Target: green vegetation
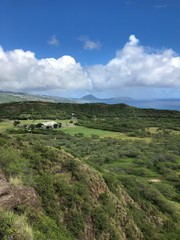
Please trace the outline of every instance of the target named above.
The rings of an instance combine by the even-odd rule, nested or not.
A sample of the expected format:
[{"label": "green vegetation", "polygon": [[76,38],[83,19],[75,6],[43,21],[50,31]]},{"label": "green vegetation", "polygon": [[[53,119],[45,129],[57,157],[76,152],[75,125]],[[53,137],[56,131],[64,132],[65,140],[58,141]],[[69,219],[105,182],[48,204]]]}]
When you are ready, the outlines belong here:
[{"label": "green vegetation", "polygon": [[3,93],[0,93],[0,103],[4,103],[15,102],[19,102],[24,100],[20,97],[15,95]]},{"label": "green vegetation", "polygon": [[[79,133],[83,135],[80,136],[91,137],[95,138],[98,137],[107,137],[123,139],[127,139],[135,140],[140,139],[142,138],[129,136],[127,134],[118,132],[114,132],[106,130],[97,129],[89,128],[82,126],[78,126],[68,127],[67,125],[67,127],[60,129],[63,132],[72,135],[76,135],[77,137]],[[150,141],[150,138],[146,137],[147,138],[143,138],[144,141]]]},{"label": "green vegetation", "polygon": [[[0,239],[6,240],[10,239],[23,240],[43,240],[47,239],[56,240],[97,240],[101,239],[114,240],[137,240],[141,239],[150,240],[179,240],[180,211],[179,196],[180,139],[179,128],[180,112],[171,111],[143,110],[121,105],[88,104],[82,105],[76,104],[22,103],[0,104],[1,121],[0,126],[0,192],[6,182],[1,175],[5,175],[9,185],[5,185],[6,195],[0,194]],[[6,204],[2,204],[10,187],[19,191],[30,188],[35,190],[37,198],[31,199],[31,195],[24,201]],[[57,129],[48,129],[34,128],[29,131],[23,126],[51,120],[62,122],[62,127]],[[70,122],[72,113],[77,114],[78,123]],[[20,124],[14,126],[12,119],[20,119]],[[39,198],[40,208],[36,202]]]}]

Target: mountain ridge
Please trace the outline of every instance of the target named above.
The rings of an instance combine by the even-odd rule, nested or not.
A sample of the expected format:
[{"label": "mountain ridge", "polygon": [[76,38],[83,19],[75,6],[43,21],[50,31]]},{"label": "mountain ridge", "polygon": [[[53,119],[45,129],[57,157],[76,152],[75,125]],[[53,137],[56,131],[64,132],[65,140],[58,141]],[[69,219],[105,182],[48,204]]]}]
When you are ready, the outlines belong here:
[{"label": "mountain ridge", "polygon": [[22,92],[0,91],[0,104],[3,103],[13,102],[34,101],[40,101],[44,102],[61,103],[59,102],[66,103],[99,103],[112,104],[116,104],[123,103],[132,106],[140,108],[150,108],[168,110],[176,110],[180,111],[180,99],[176,98],[177,99],[157,99],[159,98],[151,99],[134,99],[130,97],[124,97],[98,98],[91,94],[86,95],[80,98],[67,98],[55,96],[43,95],[38,95]]},{"label": "mountain ridge", "polygon": [[88,102],[94,103],[99,102],[109,104],[124,103],[128,101],[133,101],[133,99],[129,97],[116,97],[104,98],[100,98],[93,96],[95,95],[90,94],[88,95],[86,95],[79,99],[80,101],[83,100],[84,100]]}]

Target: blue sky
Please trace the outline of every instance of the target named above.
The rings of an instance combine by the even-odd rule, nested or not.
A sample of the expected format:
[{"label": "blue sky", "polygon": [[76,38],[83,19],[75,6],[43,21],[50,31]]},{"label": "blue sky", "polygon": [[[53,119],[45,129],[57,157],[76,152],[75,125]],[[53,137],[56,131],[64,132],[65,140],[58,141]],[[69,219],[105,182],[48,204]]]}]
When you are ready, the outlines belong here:
[{"label": "blue sky", "polygon": [[161,97],[174,98],[179,97],[180,89],[180,0],[174,0],[98,0],[0,0],[0,7],[0,90],[25,91],[74,97],[90,93],[100,97],[123,96],[130,96],[136,98],[144,98]]}]

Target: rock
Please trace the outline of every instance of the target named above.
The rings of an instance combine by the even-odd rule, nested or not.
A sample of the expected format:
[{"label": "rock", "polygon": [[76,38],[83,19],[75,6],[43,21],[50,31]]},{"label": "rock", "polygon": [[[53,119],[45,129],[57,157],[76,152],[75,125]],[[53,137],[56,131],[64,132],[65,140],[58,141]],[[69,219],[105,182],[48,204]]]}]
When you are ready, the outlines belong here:
[{"label": "rock", "polygon": [[0,209],[5,210],[9,210],[15,208],[19,205],[21,204],[33,207],[33,209],[38,211],[39,210],[41,209],[40,201],[38,196],[36,192],[32,187],[20,186],[14,186],[9,183],[2,172],[0,172]]}]

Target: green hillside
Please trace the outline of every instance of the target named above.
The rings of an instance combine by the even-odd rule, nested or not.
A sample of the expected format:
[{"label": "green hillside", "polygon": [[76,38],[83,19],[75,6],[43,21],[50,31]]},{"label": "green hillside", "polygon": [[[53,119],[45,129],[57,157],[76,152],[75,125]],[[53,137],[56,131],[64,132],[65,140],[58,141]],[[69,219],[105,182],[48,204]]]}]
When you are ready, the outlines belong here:
[{"label": "green hillside", "polygon": [[18,103],[0,104],[0,118],[5,119],[5,118],[12,119],[70,119],[73,112],[77,116],[79,125],[82,125],[87,127],[101,129],[115,131],[131,131],[143,129],[149,127],[163,127],[167,128],[180,130],[180,112],[178,111],[161,110],[147,109],[140,109],[123,104],[108,105],[104,104],[84,104],[62,103],[33,102],[22,102]]},{"label": "green hillside", "polygon": [[38,95],[31,94],[25,93],[19,92],[21,93],[11,92],[6,92],[0,91],[0,104],[3,103],[23,102],[26,101],[33,101],[50,102],[65,102],[69,103],[73,102],[73,100],[66,98],[52,96]]},{"label": "green hillside", "polygon": [[[180,211],[179,196],[180,139],[179,124],[180,113],[175,111],[144,110],[130,107],[126,105],[84,104],[58,104],[35,102],[0,104],[0,235],[0,239],[31,240],[137,240],[179,240]],[[53,129],[35,128],[38,122],[49,121],[53,119],[62,123],[61,128]],[[20,123],[16,126],[13,125],[13,119],[20,119]],[[77,122],[72,122],[72,112],[77,116]],[[34,128],[26,128],[32,124]]]},{"label": "green hillside", "polygon": [[9,94],[0,93],[0,103],[4,103],[15,102],[19,102],[24,100],[20,97],[15,95]]}]

